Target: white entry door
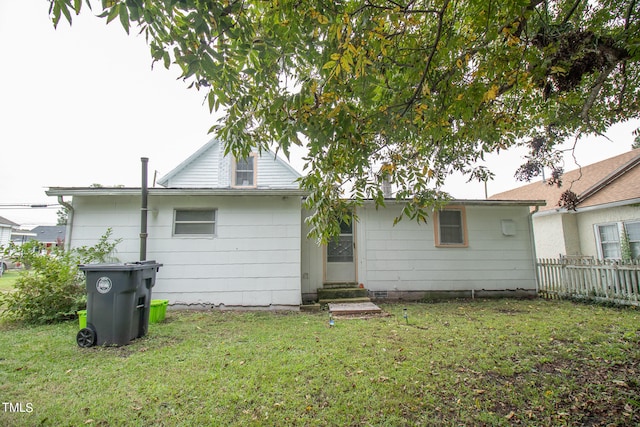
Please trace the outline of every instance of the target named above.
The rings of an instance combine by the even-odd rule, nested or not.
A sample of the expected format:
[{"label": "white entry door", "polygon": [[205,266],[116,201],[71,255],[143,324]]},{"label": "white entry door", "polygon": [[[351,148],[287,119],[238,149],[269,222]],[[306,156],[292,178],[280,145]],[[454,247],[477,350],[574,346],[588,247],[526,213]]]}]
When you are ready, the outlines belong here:
[{"label": "white entry door", "polygon": [[350,223],[341,223],[341,230],[339,236],[327,244],[326,248],[325,279],[325,283],[356,282],[356,256],[353,221]]}]

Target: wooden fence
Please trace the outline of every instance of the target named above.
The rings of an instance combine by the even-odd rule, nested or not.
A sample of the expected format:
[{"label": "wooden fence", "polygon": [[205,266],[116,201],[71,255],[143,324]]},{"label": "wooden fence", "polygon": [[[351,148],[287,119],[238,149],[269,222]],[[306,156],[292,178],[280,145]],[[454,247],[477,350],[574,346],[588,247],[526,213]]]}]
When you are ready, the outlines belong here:
[{"label": "wooden fence", "polygon": [[563,258],[559,259],[539,259],[537,263],[540,296],[547,298],[581,298],[612,302],[617,304],[640,305],[640,262],[636,260],[623,261],[615,260],[572,259]]}]

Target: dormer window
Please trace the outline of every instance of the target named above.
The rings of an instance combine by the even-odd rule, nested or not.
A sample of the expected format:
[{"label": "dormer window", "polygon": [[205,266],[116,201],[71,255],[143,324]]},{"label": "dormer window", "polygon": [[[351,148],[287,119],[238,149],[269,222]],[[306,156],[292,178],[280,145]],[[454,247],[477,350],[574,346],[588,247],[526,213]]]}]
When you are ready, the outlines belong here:
[{"label": "dormer window", "polygon": [[256,187],[256,157],[255,153],[251,153],[248,157],[241,159],[236,159],[235,161],[233,175],[233,187]]}]

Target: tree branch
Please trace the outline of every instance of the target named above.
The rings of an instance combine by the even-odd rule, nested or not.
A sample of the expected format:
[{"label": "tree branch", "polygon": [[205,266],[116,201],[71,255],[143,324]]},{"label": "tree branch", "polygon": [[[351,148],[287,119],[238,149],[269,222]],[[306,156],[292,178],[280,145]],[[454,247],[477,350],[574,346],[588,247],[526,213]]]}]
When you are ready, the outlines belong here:
[{"label": "tree branch", "polygon": [[565,25],[570,19],[577,9],[577,8],[579,5],[583,0],[576,0],[576,1],[570,10],[567,15],[564,19],[562,23],[562,25]]},{"label": "tree branch", "polygon": [[629,5],[625,18],[625,27],[624,25],[625,31],[627,31],[629,27],[629,23],[631,18],[632,11],[635,6],[636,0],[632,0]]},{"label": "tree branch", "polygon": [[611,64],[605,68],[599,76],[591,90],[588,98],[583,106],[580,117],[590,126],[589,112],[595,101],[603,85],[608,77],[615,68],[617,66],[617,62]]},{"label": "tree branch", "polygon": [[435,39],[433,45],[434,46],[430,53],[426,63],[422,77],[411,98],[407,103],[407,104],[400,116],[404,116],[414,102],[422,91],[434,56],[435,56],[436,50],[442,34],[444,16],[450,0],[446,0],[443,5],[442,9],[438,13],[438,25]]}]

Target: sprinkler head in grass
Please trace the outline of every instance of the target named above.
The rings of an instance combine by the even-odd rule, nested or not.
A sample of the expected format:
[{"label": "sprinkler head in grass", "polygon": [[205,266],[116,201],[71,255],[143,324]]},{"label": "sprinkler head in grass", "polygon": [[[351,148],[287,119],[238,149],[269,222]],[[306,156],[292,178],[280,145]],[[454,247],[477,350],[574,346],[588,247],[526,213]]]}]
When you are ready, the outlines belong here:
[{"label": "sprinkler head in grass", "polygon": [[409,323],[408,321],[408,317],[407,308],[403,308],[403,316],[407,324]]},{"label": "sprinkler head in grass", "polygon": [[329,326],[332,327],[336,324],[335,323],[333,317],[331,313],[329,313]]}]

